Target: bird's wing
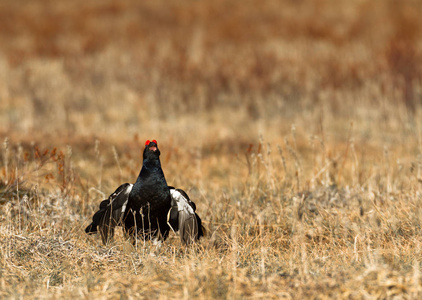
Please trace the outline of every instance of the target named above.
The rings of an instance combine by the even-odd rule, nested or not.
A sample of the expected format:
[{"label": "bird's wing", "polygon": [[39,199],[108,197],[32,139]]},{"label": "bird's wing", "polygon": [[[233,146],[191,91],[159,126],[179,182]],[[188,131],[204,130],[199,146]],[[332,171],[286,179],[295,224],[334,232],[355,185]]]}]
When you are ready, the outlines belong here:
[{"label": "bird's wing", "polygon": [[93,223],[98,225],[102,240],[104,244],[107,244],[108,240],[114,236],[114,230],[115,226],[120,226],[122,223],[125,211],[128,203],[129,195],[130,191],[132,190],[133,184],[126,183],[121,186],[105,200],[100,203],[100,210],[94,215],[93,219]]},{"label": "bird's wing", "polygon": [[187,195],[183,190],[170,187],[171,201],[171,208],[168,213],[167,218],[168,223],[171,228],[175,231],[179,231],[180,239],[186,244],[192,243],[198,239],[200,235],[198,234],[201,229],[199,229],[200,224],[198,224],[198,217],[195,212],[195,204],[191,201]]}]

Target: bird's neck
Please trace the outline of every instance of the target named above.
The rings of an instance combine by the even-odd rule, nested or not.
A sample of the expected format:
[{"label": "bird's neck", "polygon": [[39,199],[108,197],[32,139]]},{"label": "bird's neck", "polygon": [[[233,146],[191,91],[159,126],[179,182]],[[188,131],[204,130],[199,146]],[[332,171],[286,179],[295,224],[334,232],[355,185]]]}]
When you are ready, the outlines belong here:
[{"label": "bird's neck", "polygon": [[159,158],[155,158],[151,159],[152,158],[147,158],[143,160],[143,165],[141,170],[140,173],[141,174],[144,169],[149,170],[157,169],[161,169],[161,164]]},{"label": "bird's neck", "polygon": [[135,183],[133,189],[136,191],[146,187],[151,184],[156,184],[158,180],[162,184],[167,184],[165,179],[164,174],[161,168],[160,160],[158,159],[150,160],[152,159],[146,159],[143,161],[143,165],[136,182]]}]

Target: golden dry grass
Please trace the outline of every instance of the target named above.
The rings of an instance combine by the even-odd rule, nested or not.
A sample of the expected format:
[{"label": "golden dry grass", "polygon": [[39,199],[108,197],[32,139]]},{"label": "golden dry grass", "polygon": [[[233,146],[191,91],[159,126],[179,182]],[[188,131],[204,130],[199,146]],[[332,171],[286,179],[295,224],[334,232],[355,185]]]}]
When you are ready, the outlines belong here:
[{"label": "golden dry grass", "polygon": [[[130,1],[4,1],[0,6],[0,134],[1,141],[0,182],[0,298],[175,298],[380,299],[421,297],[422,145],[421,103],[422,97],[422,7],[418,1],[270,1],[149,1],[145,3]],[[123,182],[134,182],[140,168],[144,140],[157,138],[162,154],[162,164],[168,183],[185,189],[196,203],[208,234],[196,247],[184,247],[173,233],[161,247],[140,240],[134,247],[119,233],[111,246],[102,246],[100,238],[85,235],[84,230],[100,201]]]}]

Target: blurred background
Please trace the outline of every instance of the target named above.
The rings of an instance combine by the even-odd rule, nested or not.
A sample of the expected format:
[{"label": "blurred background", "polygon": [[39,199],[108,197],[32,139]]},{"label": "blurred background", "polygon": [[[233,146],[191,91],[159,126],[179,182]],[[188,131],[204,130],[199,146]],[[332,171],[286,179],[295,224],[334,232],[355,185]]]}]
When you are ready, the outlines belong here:
[{"label": "blurred background", "polygon": [[183,144],[194,140],[196,145],[221,144],[230,141],[231,146],[244,148],[262,134],[269,141],[280,140],[294,128],[305,135],[320,134],[323,127],[341,141],[353,122],[357,137],[366,140],[380,136],[371,129],[378,128],[383,132],[397,133],[404,126],[413,128],[420,113],[422,97],[422,5],[418,0],[303,1],[279,0],[152,1],[102,0],[49,1],[3,0],[0,4],[0,135],[23,142],[42,141],[47,144],[74,143],[93,136],[114,141],[154,138]]}]

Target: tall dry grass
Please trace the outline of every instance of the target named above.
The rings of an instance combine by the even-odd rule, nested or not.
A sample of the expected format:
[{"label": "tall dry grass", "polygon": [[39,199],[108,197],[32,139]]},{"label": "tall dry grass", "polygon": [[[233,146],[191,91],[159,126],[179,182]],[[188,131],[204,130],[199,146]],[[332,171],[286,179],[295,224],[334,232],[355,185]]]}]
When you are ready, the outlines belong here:
[{"label": "tall dry grass", "polygon": [[[421,294],[421,211],[422,153],[420,111],[422,93],[421,6],[417,1],[245,1],[175,2],[90,1],[56,2],[5,1],[0,7],[0,148],[0,295],[5,298],[331,298],[419,298]],[[83,231],[100,201],[123,182],[133,182],[139,171],[144,140],[157,138],[162,154],[161,160],[168,183],[185,189],[196,203],[208,234],[198,245],[184,248],[174,234],[160,247],[141,240],[134,246],[119,233],[111,246],[103,246],[98,237],[86,236]]]}]

